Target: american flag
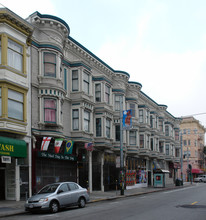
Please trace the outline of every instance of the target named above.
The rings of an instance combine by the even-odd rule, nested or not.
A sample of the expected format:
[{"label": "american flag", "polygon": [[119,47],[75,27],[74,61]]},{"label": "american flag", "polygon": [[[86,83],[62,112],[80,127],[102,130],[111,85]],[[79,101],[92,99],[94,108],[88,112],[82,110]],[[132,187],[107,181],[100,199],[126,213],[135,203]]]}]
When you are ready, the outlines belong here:
[{"label": "american flag", "polygon": [[93,151],[93,143],[85,143],[85,146],[84,146],[87,151]]}]

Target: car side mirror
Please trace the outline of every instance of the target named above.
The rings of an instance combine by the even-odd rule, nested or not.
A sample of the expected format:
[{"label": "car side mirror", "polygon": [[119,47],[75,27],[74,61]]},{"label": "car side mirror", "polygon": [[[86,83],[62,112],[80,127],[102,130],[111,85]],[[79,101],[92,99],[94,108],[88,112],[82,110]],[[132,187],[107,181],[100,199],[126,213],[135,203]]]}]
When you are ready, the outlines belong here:
[{"label": "car side mirror", "polygon": [[58,194],[63,193],[61,192],[65,192],[64,191],[60,189],[59,191],[58,189]]}]

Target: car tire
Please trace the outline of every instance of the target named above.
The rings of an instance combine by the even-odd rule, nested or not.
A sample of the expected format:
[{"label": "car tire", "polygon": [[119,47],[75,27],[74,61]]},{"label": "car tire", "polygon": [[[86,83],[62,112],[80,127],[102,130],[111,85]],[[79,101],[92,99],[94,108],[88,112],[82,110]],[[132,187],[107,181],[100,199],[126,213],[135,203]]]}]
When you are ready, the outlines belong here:
[{"label": "car tire", "polygon": [[50,209],[51,213],[57,213],[59,210],[59,205],[57,201],[52,201],[50,204]]},{"label": "car tire", "polygon": [[82,197],[80,198],[79,199],[78,205],[80,208],[84,208],[86,203],[84,198]]},{"label": "car tire", "polygon": [[204,181],[200,179],[199,182],[203,182]]}]

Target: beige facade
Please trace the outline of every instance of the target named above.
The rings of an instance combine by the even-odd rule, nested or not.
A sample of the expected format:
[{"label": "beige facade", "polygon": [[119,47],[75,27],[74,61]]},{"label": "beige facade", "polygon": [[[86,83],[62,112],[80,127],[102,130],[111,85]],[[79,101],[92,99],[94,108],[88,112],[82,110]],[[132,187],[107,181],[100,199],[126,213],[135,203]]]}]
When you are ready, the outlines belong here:
[{"label": "beige facade", "polygon": [[205,130],[204,126],[201,125],[200,122],[193,117],[183,117],[180,126],[182,137],[183,158],[183,178],[184,180],[188,180],[188,174],[187,169],[188,171],[188,166],[191,165],[192,167],[192,172],[193,178],[202,173],[205,172],[205,163],[204,156],[203,152],[205,143]]}]

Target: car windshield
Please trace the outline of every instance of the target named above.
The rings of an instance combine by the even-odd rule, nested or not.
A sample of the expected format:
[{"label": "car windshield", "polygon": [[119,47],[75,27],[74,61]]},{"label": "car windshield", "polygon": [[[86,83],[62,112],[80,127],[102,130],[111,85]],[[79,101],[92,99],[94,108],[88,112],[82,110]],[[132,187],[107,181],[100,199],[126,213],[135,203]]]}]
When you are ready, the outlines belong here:
[{"label": "car windshield", "polygon": [[51,193],[55,192],[57,188],[60,184],[51,184],[53,185],[48,185],[42,188],[38,193],[39,194],[47,193]]}]

